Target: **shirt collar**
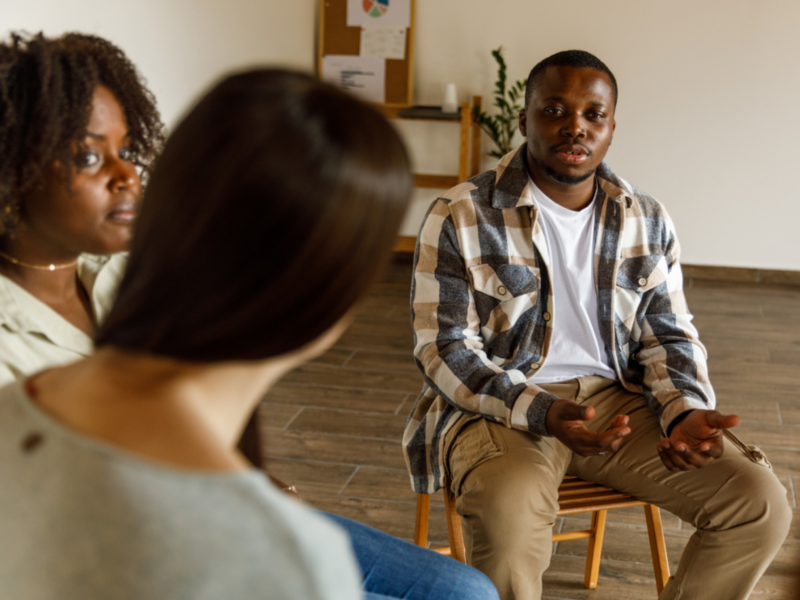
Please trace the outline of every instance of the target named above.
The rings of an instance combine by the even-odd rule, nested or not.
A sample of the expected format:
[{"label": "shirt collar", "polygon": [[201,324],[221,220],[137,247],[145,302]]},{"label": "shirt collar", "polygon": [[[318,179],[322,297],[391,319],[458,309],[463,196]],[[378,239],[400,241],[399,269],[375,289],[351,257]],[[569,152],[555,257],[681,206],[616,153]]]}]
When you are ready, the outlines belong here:
[{"label": "shirt collar", "polygon": [[[0,323],[11,331],[42,335],[56,345],[87,356],[93,352],[93,339],[74,326],[51,308],[8,278],[0,274]],[[113,299],[106,289],[110,283],[104,280],[112,274],[102,272],[112,258],[84,255],[79,258],[77,273],[92,301],[96,319],[103,320]],[[116,267],[117,260],[111,265]]]},{"label": "shirt collar", "polygon": [[571,215],[574,217],[580,214],[586,215],[594,210],[599,193],[599,185],[596,178],[592,198],[588,205],[578,211],[574,211],[563,207],[553,200],[537,186],[529,175],[529,185],[534,202],[540,208],[544,207],[557,214],[566,215]]},{"label": "shirt collar", "polygon": [[525,160],[526,152],[526,144],[522,144],[519,148],[504,156],[500,161],[496,169],[496,179],[491,202],[492,207],[498,209],[508,209],[533,205],[533,198],[528,184],[529,178]]},{"label": "shirt collar", "polygon": [[[498,209],[507,209],[534,205],[534,200],[530,188],[526,160],[527,145],[523,143],[520,147],[501,158],[496,169],[496,178],[491,203],[492,207]],[[595,171],[599,187],[606,196],[619,202],[624,202],[628,207],[632,206],[634,191],[630,184],[616,175],[606,163],[602,162]]]}]

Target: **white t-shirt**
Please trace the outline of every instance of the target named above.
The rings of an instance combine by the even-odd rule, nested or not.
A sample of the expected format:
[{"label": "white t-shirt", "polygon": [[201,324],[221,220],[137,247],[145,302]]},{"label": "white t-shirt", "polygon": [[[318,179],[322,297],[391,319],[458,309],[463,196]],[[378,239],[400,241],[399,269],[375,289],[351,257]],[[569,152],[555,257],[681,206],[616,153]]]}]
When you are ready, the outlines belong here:
[{"label": "white t-shirt", "polygon": [[539,371],[528,380],[535,383],[550,383],[585,376],[597,375],[616,380],[617,376],[609,363],[600,332],[597,293],[594,277],[593,233],[596,195],[588,206],[579,211],[566,209],[549,198],[529,179],[534,202],[538,209],[538,220],[543,229],[550,261],[551,279],[553,283],[553,332],[547,359]]},{"label": "white t-shirt", "polygon": [[73,599],[158,600],[359,600],[363,598],[358,567],[347,535],[331,521],[286,496],[269,483],[263,473],[256,471],[221,473],[182,470],[144,459],[65,427],[32,403],[19,381],[0,390],[0,598],[42,600]]}]

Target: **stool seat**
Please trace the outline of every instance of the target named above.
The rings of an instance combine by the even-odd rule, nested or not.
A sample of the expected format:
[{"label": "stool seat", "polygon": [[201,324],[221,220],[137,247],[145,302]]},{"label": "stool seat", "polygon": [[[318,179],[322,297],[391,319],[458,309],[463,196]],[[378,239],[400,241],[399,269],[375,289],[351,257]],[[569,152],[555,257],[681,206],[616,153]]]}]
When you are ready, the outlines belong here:
[{"label": "stool seat", "polygon": [[574,476],[567,475],[558,489],[558,500],[560,508],[557,514],[559,516],[596,510],[601,506],[605,510],[637,506],[644,506],[648,503],[636,499],[631,496],[596,483],[586,481]]},{"label": "stool seat", "polygon": [[[559,516],[588,512],[592,512],[591,525],[588,530],[576,531],[553,534],[553,542],[580,539],[589,539],[584,580],[586,588],[593,589],[597,587],[600,561],[607,511],[627,507],[640,506],[644,508],[657,589],[659,595],[669,579],[669,568],[659,508],[622,492],[572,476],[566,476],[558,489]],[[465,550],[460,520],[455,507],[455,500],[448,482],[443,491],[450,547],[435,550],[451,556],[461,562],[466,562]],[[428,494],[418,494],[414,540],[416,545],[427,546],[427,539],[430,498]]]}]

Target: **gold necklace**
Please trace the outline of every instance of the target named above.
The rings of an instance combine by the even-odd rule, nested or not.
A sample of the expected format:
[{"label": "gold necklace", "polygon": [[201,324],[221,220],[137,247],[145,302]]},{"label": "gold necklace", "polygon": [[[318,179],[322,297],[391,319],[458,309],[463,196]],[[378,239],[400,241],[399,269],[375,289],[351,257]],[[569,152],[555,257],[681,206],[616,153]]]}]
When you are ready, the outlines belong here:
[{"label": "gold necklace", "polygon": [[24,262],[14,258],[0,251],[0,257],[1,257],[14,264],[24,267],[39,270],[43,270],[52,271],[71,267],[77,264],[78,259],[70,263],[57,265],[52,263],[48,265],[36,265]]}]

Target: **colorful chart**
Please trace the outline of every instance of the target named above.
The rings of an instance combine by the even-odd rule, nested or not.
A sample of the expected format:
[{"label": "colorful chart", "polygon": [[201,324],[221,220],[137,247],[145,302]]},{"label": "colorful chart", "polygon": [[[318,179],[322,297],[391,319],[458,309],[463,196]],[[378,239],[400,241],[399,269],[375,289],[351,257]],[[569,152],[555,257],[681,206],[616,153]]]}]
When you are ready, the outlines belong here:
[{"label": "colorful chart", "polygon": [[378,18],[384,15],[388,10],[389,0],[364,0],[362,5],[365,13],[371,17]]}]

